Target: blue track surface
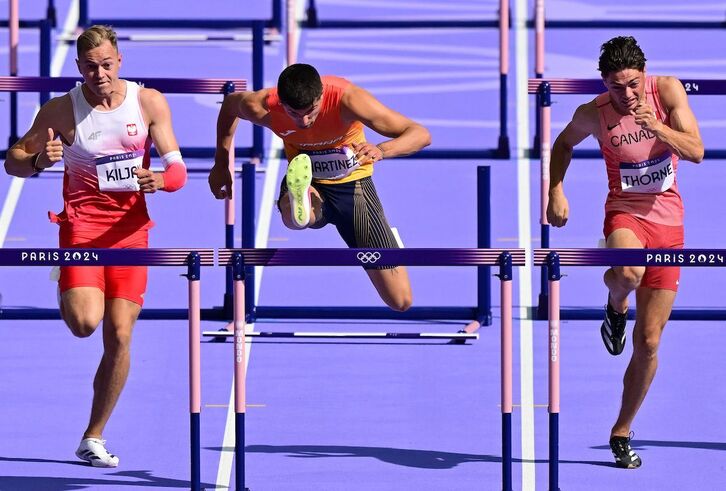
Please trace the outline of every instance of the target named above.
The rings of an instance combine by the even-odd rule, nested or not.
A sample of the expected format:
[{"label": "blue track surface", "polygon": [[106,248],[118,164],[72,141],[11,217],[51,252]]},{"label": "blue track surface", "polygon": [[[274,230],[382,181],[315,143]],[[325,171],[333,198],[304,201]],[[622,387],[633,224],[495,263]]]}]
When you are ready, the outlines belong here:
[{"label": "blue track surface", "polygon": [[[253,491],[322,490],[472,490],[501,488],[498,283],[493,282],[494,326],[482,328],[479,341],[461,346],[430,342],[255,341],[251,344],[247,401],[247,484]],[[189,488],[187,329],[184,321],[140,321],[136,326],[130,378],[103,437],[122,461],[118,470],[96,469],[77,462],[72,454],[89,415],[92,378],[102,349],[100,335],[75,340],[60,321],[3,321],[0,330],[0,490],[43,491]],[[562,323],[561,490],[592,489],[695,490],[724,488],[726,476],[720,452],[726,450],[726,433],[717,409],[724,398],[720,352],[725,330],[722,322],[671,322],[662,340],[660,371],[633,428],[644,467],[630,472],[614,468],[606,441],[619,404],[622,376],[630,351],[614,359],[601,346],[598,321]],[[315,65],[321,73],[341,75],[366,88],[389,106],[425,124],[433,134],[433,148],[495,148],[499,131],[498,36],[496,30],[303,30],[298,60]],[[474,247],[476,243],[476,166],[492,165],[492,247],[539,246],[539,162],[512,161],[386,160],[376,166],[375,181],[389,220],[407,247]],[[538,293],[539,271],[515,274],[514,371],[514,489],[547,489],[547,326],[526,316]],[[250,43],[164,43],[122,44],[124,77],[252,77]],[[223,205],[210,196],[205,174],[193,174],[181,193],[152,195],[148,201],[156,226],[151,233],[152,247],[223,247]],[[365,274],[356,268],[267,268],[261,276],[260,305],[382,305]],[[232,344],[202,341],[202,480],[209,490],[235,485],[225,464],[234,443],[224,440],[231,386]],[[721,31],[634,31],[647,55],[649,72],[687,77],[724,78]],[[722,160],[697,165],[682,162],[678,185],[686,201],[686,247],[720,247],[725,226],[720,186],[726,176]],[[385,1],[317,0],[321,19],[495,19],[498,1]],[[607,177],[601,160],[576,160],[566,178],[572,214],[567,227],[552,233],[553,246],[594,247],[601,236]],[[25,182],[2,247],[55,247],[57,227],[47,222],[46,211],[61,208],[61,179],[47,174]],[[726,5],[717,2],[683,5],[671,1],[648,8],[622,0],[547,3],[549,19],[645,18],[702,20],[724,15]],[[268,18],[270,0],[244,3],[217,0],[171,8],[168,2],[92,2],[91,17],[144,18]],[[256,175],[258,231],[269,247],[344,247],[334,228],[296,232],[286,229],[273,209],[268,229],[264,219],[285,167],[268,159]],[[594,78],[599,44],[623,30],[548,30],[546,77]],[[415,305],[463,306],[475,304],[476,271],[463,268],[411,268]],[[169,96],[177,138],[184,146],[212,146],[220,96]],[[44,268],[7,268],[0,272],[2,306],[55,307],[55,287]],[[453,322],[263,322],[255,330],[426,331],[452,332],[463,326]],[[723,308],[720,270],[684,270],[676,307]],[[564,306],[601,306],[606,294],[599,268],[569,268],[561,285]],[[151,271],[145,307],[185,307],[187,286],[177,269],[157,268]],[[724,146],[722,100],[714,97],[690,97],[707,147]],[[517,73],[513,33],[509,102],[511,143],[521,149],[531,146],[533,119],[527,141],[517,141],[516,94],[516,77],[532,77],[533,46],[528,46],[528,73]],[[217,268],[202,271],[202,307],[221,305],[225,272]],[[22,32],[20,74],[37,75],[37,33]],[[284,62],[284,44],[272,43],[265,47],[265,86],[273,85]],[[554,132],[559,131],[585,96],[558,96],[553,111]],[[37,96],[21,94],[19,128],[28,128]],[[8,94],[0,94],[0,148],[8,139]],[[33,1],[20,6],[24,19],[42,17],[46,2]],[[250,126],[240,123],[237,145],[251,145]],[[73,48],[58,75],[76,74]],[[60,33],[71,2],[57,1]],[[7,196],[13,179],[0,173],[0,197]],[[190,166],[209,168],[210,160],[187,161]],[[7,30],[0,30],[0,46],[7,46]],[[203,329],[219,329],[225,324],[205,322]]]}]

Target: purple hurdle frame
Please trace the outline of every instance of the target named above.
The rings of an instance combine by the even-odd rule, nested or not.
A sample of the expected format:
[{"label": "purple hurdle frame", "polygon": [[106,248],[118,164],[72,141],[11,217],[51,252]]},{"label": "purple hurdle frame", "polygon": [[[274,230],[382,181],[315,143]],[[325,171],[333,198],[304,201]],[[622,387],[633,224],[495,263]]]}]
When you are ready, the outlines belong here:
[{"label": "purple hurdle frame", "polygon": [[[541,167],[540,208],[541,248],[550,248],[550,228],[546,215],[550,178],[549,174],[551,139],[551,116],[552,94],[571,95],[595,95],[606,91],[601,79],[534,78],[528,80],[528,94],[536,94],[537,108],[537,119],[540,123],[534,141],[539,143],[536,154],[539,155]],[[726,80],[684,79],[680,81],[689,95],[726,95]],[[691,309],[674,308],[671,314],[671,319],[686,320],[726,320],[726,310],[717,310],[702,311]],[[547,318],[548,306],[548,278],[547,265],[542,263],[540,290],[537,309],[537,318],[543,320]],[[563,319],[597,320],[603,316],[600,308],[561,309],[561,315]],[[575,150],[572,157],[587,158],[601,158],[600,150]],[[726,158],[726,149],[706,149],[706,158]]]},{"label": "purple hurdle frame", "polygon": [[0,266],[74,266],[97,265],[156,266],[187,266],[186,277],[188,281],[189,397],[190,425],[190,488],[194,491],[201,491],[200,440],[201,386],[200,342],[201,336],[200,282],[201,266],[215,266],[214,249],[24,249],[7,248],[0,250]]},{"label": "purple hurdle frame", "polygon": [[560,327],[561,311],[560,294],[561,266],[657,266],[726,267],[726,250],[720,249],[582,249],[565,248],[556,250],[550,249],[534,249],[534,265],[547,266],[550,292],[548,303],[549,313],[547,353],[548,365],[549,422],[549,491],[559,491],[559,424],[560,402]]},{"label": "purple hurdle frame", "polygon": [[[247,90],[248,82],[243,79],[196,79],[174,78],[140,78],[130,77],[130,79],[144,86],[157,89],[164,93],[209,94],[221,94],[226,96],[232,93]],[[44,93],[69,91],[82,81],[78,77],[35,77],[11,76],[9,77],[0,77],[0,92],[10,92],[12,96],[18,92],[37,92]],[[22,309],[8,309],[0,313],[0,318],[25,319],[59,319],[58,309],[20,308]],[[222,309],[202,309],[203,319],[218,320],[229,320],[232,316],[232,281],[230,272],[227,280],[225,296]],[[188,314],[186,309],[144,309],[141,314],[141,319],[186,319]],[[234,247],[235,199],[227,199],[225,205],[225,247]],[[230,172],[235,176],[234,161],[235,156],[251,157],[261,152],[260,148],[234,148],[234,143],[230,151]],[[185,156],[194,157],[204,150],[196,147],[180,149]],[[11,125],[17,119],[11,115]]]},{"label": "purple hurdle frame", "polygon": [[[235,284],[234,352],[235,396],[235,468],[236,490],[245,491],[245,407],[246,393],[245,378],[246,374],[245,361],[246,334],[245,329],[245,266],[360,266],[374,262],[378,265],[435,266],[468,266],[499,265],[499,278],[501,282],[501,399],[502,425],[502,486],[505,491],[512,491],[511,422],[512,402],[512,267],[525,265],[525,249],[506,250],[498,249],[289,249],[223,249],[219,251],[219,264],[233,268]],[[266,333],[266,337],[294,337],[289,333]]]}]

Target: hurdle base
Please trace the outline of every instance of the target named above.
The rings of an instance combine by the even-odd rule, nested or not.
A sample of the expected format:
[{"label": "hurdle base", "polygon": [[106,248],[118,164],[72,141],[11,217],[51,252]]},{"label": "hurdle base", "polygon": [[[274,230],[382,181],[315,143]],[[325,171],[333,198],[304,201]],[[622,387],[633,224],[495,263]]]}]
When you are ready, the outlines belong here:
[{"label": "hurdle base", "polygon": [[498,140],[498,146],[496,150],[496,158],[507,160],[511,158],[510,144],[508,136],[500,136]]},{"label": "hurdle base", "polygon": [[[476,307],[413,307],[404,312],[398,312],[386,307],[334,307],[312,306],[303,307],[269,306],[257,306],[253,320],[264,319],[314,319],[365,320],[461,320],[470,321],[481,317]],[[491,312],[485,314],[480,322],[484,325],[491,325]]]},{"label": "hurdle base", "polygon": [[[0,310],[0,319],[17,320],[61,320],[58,308],[5,308]],[[151,308],[147,309],[142,309],[138,319],[145,320],[184,320],[188,319],[188,309],[160,308]],[[223,309],[217,307],[201,309],[201,320],[228,321],[229,319]]]},{"label": "hurdle base", "polygon": [[538,304],[535,313],[535,320],[548,320],[548,302],[549,296],[545,293],[540,293],[538,297]]}]

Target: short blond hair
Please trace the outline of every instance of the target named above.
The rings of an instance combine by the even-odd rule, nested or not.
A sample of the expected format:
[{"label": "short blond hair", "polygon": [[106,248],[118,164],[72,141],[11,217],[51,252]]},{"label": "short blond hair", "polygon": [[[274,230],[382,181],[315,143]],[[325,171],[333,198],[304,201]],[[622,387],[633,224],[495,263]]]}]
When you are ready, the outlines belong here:
[{"label": "short blond hair", "polygon": [[78,38],[76,44],[78,57],[80,58],[81,54],[98,47],[105,41],[109,41],[116,51],[118,51],[117,42],[117,35],[111,26],[103,25],[94,25],[85,30]]}]

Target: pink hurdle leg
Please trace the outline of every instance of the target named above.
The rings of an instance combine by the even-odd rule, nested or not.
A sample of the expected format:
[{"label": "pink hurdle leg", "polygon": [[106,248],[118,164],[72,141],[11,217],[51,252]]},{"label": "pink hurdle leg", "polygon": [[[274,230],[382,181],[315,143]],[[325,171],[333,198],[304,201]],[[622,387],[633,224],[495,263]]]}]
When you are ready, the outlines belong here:
[{"label": "pink hurdle leg", "polygon": [[235,403],[235,468],[236,490],[245,491],[245,424],[246,402],[246,358],[245,351],[246,347],[245,324],[245,290],[244,269],[241,254],[235,252],[233,261],[234,289],[234,381]]},{"label": "pink hurdle leg", "polygon": [[191,490],[196,491],[201,490],[200,462],[200,423],[201,401],[201,381],[200,356],[201,328],[200,309],[201,305],[200,296],[200,262],[198,253],[191,253],[188,262],[188,268],[187,277],[188,281],[189,323],[189,362],[190,426],[191,454]]},{"label": "pink hurdle leg", "polygon": [[548,256],[549,288],[548,316],[549,320],[548,329],[549,339],[548,346],[549,386],[549,491],[558,491],[559,435],[560,389],[560,276],[559,257],[553,252]]}]

